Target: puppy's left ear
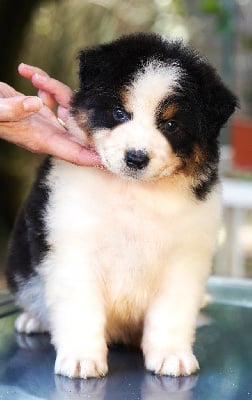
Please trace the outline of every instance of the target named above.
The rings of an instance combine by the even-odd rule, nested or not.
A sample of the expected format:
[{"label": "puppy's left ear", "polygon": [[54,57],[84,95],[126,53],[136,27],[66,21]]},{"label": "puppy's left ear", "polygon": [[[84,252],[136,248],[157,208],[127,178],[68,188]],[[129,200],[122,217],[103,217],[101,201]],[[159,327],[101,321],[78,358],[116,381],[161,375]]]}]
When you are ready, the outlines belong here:
[{"label": "puppy's left ear", "polygon": [[238,106],[238,101],[236,97],[224,84],[215,72],[212,80],[210,76],[203,84],[203,88],[205,101],[205,105],[207,113],[207,123],[210,124],[209,128],[212,129],[212,133],[219,134],[220,130],[234,112],[236,107]]}]

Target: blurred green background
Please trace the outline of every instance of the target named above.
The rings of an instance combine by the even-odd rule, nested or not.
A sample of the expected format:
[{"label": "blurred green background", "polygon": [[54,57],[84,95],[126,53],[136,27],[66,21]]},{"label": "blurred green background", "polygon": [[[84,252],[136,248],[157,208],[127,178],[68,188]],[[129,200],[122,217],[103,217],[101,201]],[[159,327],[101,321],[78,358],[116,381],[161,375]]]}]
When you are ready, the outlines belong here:
[{"label": "blurred green background", "polygon": [[[246,115],[250,115],[252,110],[252,0],[147,0],[91,0],[87,1],[81,0],[0,0],[0,80],[7,82],[21,92],[28,94],[36,93],[29,82],[18,76],[17,65],[22,62],[38,66],[44,69],[52,76],[75,88],[77,84],[77,72],[76,54],[83,47],[111,40],[123,34],[139,31],[155,31],[169,36],[182,38],[205,54],[220,72],[223,78],[241,99],[241,112]],[[34,172],[41,158],[15,146],[0,140],[0,265],[3,266],[6,250],[6,244],[17,210],[28,191],[34,176]],[[228,130],[223,132],[222,143],[229,143]]]}]

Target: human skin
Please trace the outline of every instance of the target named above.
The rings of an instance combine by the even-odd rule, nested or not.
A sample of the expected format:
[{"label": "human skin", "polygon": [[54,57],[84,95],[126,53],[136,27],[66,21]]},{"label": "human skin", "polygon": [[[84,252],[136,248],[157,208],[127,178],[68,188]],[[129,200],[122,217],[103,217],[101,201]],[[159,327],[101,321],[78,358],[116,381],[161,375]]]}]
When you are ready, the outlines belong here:
[{"label": "human skin", "polygon": [[[0,138],[16,144],[32,152],[52,155],[78,165],[93,166],[101,166],[101,161],[99,156],[94,150],[86,148],[78,142],[63,126],[67,119],[70,99],[73,91],[67,86],[57,80],[52,78],[42,70],[36,67],[24,64],[20,64],[18,68],[19,74],[31,81],[38,90],[38,96],[26,96],[18,92],[7,84],[0,82]],[[54,110],[56,105],[58,105],[57,116],[55,115]]]}]

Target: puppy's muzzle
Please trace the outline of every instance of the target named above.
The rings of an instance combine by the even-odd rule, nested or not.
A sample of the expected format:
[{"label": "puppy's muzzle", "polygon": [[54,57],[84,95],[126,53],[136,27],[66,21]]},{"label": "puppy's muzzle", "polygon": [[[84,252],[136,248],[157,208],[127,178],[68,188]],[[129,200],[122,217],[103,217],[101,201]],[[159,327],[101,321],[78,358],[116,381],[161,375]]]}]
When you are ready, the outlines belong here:
[{"label": "puppy's muzzle", "polygon": [[145,151],[141,150],[137,150],[131,149],[133,150],[129,150],[125,153],[125,157],[124,159],[127,166],[128,167],[135,170],[141,170],[145,168],[148,164],[150,160],[150,159],[148,155]]}]

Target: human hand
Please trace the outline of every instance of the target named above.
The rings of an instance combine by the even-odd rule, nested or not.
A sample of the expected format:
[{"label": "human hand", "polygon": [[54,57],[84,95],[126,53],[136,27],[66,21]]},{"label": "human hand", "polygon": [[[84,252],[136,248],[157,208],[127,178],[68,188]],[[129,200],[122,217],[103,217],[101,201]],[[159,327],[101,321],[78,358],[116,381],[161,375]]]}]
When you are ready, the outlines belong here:
[{"label": "human hand", "polygon": [[44,105],[53,110],[57,104],[58,105],[57,114],[61,120],[66,122],[67,118],[68,118],[69,106],[73,91],[66,85],[59,81],[50,77],[47,73],[40,68],[21,63],[18,68],[20,75],[31,81],[34,87],[38,88],[38,95],[42,100]]},{"label": "human hand", "polygon": [[[30,79],[34,85],[39,88],[39,95],[41,98],[34,96],[25,96],[4,83],[0,83],[0,137],[23,147],[33,152],[49,154],[65,160],[79,165],[94,166],[101,166],[101,161],[99,155],[93,150],[87,149],[78,143],[76,143],[74,138],[66,131],[58,121],[55,115],[50,109],[54,107],[55,103],[59,103],[58,115],[62,120],[66,120],[68,112],[69,102],[72,92],[67,86],[56,80],[50,77],[43,71],[37,68],[21,64],[19,67],[20,74]],[[40,100],[43,99],[44,104]]]},{"label": "human hand", "polygon": [[42,108],[43,104],[42,100],[38,97],[34,96],[25,96],[18,92],[8,85],[0,81],[0,133],[1,131],[1,123],[9,121],[16,121],[27,117],[31,114],[38,111]]}]

